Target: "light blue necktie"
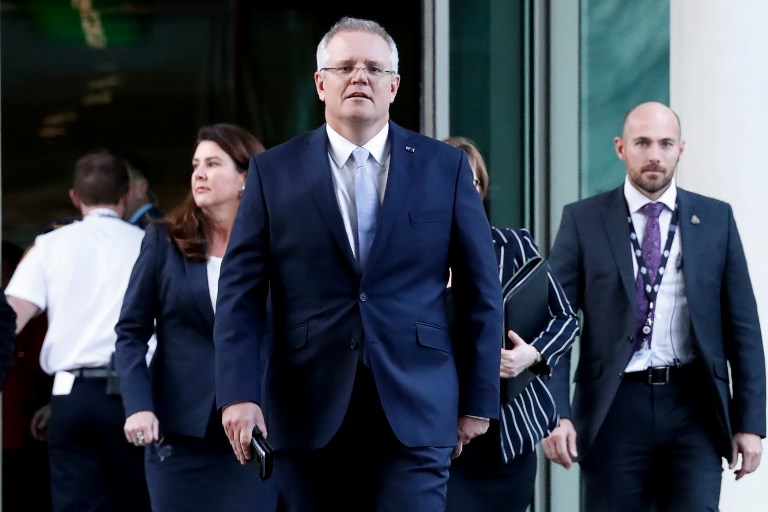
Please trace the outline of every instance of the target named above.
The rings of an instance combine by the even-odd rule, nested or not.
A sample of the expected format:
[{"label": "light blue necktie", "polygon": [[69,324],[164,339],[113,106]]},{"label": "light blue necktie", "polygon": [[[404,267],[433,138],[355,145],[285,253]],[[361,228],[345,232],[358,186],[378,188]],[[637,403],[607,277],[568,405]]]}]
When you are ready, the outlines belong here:
[{"label": "light blue necktie", "polygon": [[366,164],[370,153],[365,148],[357,147],[352,154],[356,165],[355,184],[355,196],[357,219],[358,243],[358,257],[361,268],[364,269],[367,258],[375,233],[377,216],[379,208],[379,202],[377,190],[372,178],[366,170]]}]

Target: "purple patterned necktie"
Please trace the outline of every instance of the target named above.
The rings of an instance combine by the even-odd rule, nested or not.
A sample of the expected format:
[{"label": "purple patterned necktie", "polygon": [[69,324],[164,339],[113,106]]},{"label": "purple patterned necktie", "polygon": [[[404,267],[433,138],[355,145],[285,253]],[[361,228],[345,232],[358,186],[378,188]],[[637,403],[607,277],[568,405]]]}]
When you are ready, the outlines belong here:
[{"label": "purple patterned necktie", "polygon": [[642,256],[646,267],[639,267],[635,284],[637,309],[636,310],[637,318],[635,342],[635,350],[640,349],[644,338],[648,337],[648,344],[650,348],[651,338],[643,334],[642,329],[646,322],[649,310],[649,303],[642,274],[648,272],[648,281],[652,287],[658,272],[661,260],[661,240],[659,222],[659,216],[666,206],[662,203],[651,202],[643,206],[640,210],[647,218],[642,241]]}]

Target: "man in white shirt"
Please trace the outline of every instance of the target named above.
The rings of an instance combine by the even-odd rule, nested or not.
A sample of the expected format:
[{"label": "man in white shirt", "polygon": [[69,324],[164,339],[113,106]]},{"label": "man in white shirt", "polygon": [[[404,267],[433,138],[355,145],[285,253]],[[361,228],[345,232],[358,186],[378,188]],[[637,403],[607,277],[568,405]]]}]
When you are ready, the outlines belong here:
[{"label": "man in white shirt", "polygon": [[108,368],[116,337],[114,329],[132,268],[139,251],[144,231],[121,220],[129,197],[129,177],[124,162],[107,151],[89,153],[76,162],[70,198],[83,215],[83,219],[39,236],[20,263],[5,292],[17,316],[17,332],[21,331],[31,318],[46,310],[49,325],[40,356],[41,369],[54,376],[48,437],[51,468],[53,510],[150,510],[143,468],[143,451],[127,443],[123,434],[124,413],[120,397],[112,393],[116,375]]}]

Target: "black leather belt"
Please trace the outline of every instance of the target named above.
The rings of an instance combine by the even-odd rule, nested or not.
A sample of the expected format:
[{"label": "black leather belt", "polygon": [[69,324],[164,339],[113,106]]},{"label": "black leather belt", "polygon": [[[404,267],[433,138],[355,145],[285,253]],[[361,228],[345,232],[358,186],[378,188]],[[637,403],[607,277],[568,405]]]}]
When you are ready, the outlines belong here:
[{"label": "black leather belt", "polygon": [[638,382],[643,382],[652,385],[666,385],[673,381],[679,380],[682,375],[689,369],[691,365],[686,365],[682,366],[660,366],[647,368],[646,370],[634,372],[629,372],[625,373],[623,378],[625,381]]},{"label": "black leather belt", "polygon": [[111,370],[106,367],[96,367],[94,368],[79,368],[71,370],[67,370],[71,373],[74,374],[76,378],[106,378],[114,375],[117,373],[113,370]]}]

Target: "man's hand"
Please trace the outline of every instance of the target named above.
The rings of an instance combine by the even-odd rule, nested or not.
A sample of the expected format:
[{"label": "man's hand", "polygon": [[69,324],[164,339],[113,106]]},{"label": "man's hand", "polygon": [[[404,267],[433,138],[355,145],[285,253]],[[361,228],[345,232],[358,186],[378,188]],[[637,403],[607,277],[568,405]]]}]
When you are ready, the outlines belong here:
[{"label": "man's hand", "polygon": [[511,378],[516,377],[535,363],[539,355],[538,351],[532,346],[526,343],[518,334],[509,329],[507,335],[512,344],[512,349],[501,349],[500,377],[505,378]]},{"label": "man's hand", "polygon": [[459,418],[458,427],[458,442],[451,455],[452,460],[456,458],[461,454],[464,444],[468,444],[470,440],[485,433],[489,427],[489,420],[467,416],[463,416]]},{"label": "man's hand", "polygon": [[762,449],[761,439],[758,435],[749,433],[738,433],[734,435],[732,443],[732,456],[729,462],[729,469],[734,470],[737,464],[738,454],[741,454],[742,462],[740,467],[734,471],[736,481],[747,474],[756,470],[760,464]]},{"label": "man's hand", "polygon": [[578,456],[576,445],[576,432],[571,421],[567,419],[561,419],[559,426],[555,428],[549,436],[543,439],[542,444],[547,458],[551,461],[561,465],[567,469],[571,467],[574,459]]},{"label": "man's hand", "polygon": [[46,404],[37,410],[33,416],[30,425],[31,434],[34,439],[40,441],[47,441],[48,427],[51,415],[51,408],[50,404]]},{"label": "man's hand", "polygon": [[267,431],[262,411],[259,405],[253,402],[236,402],[225,407],[222,413],[222,424],[235,454],[241,464],[245,464],[250,458],[250,443],[254,426],[258,426],[264,437],[267,438]]}]

